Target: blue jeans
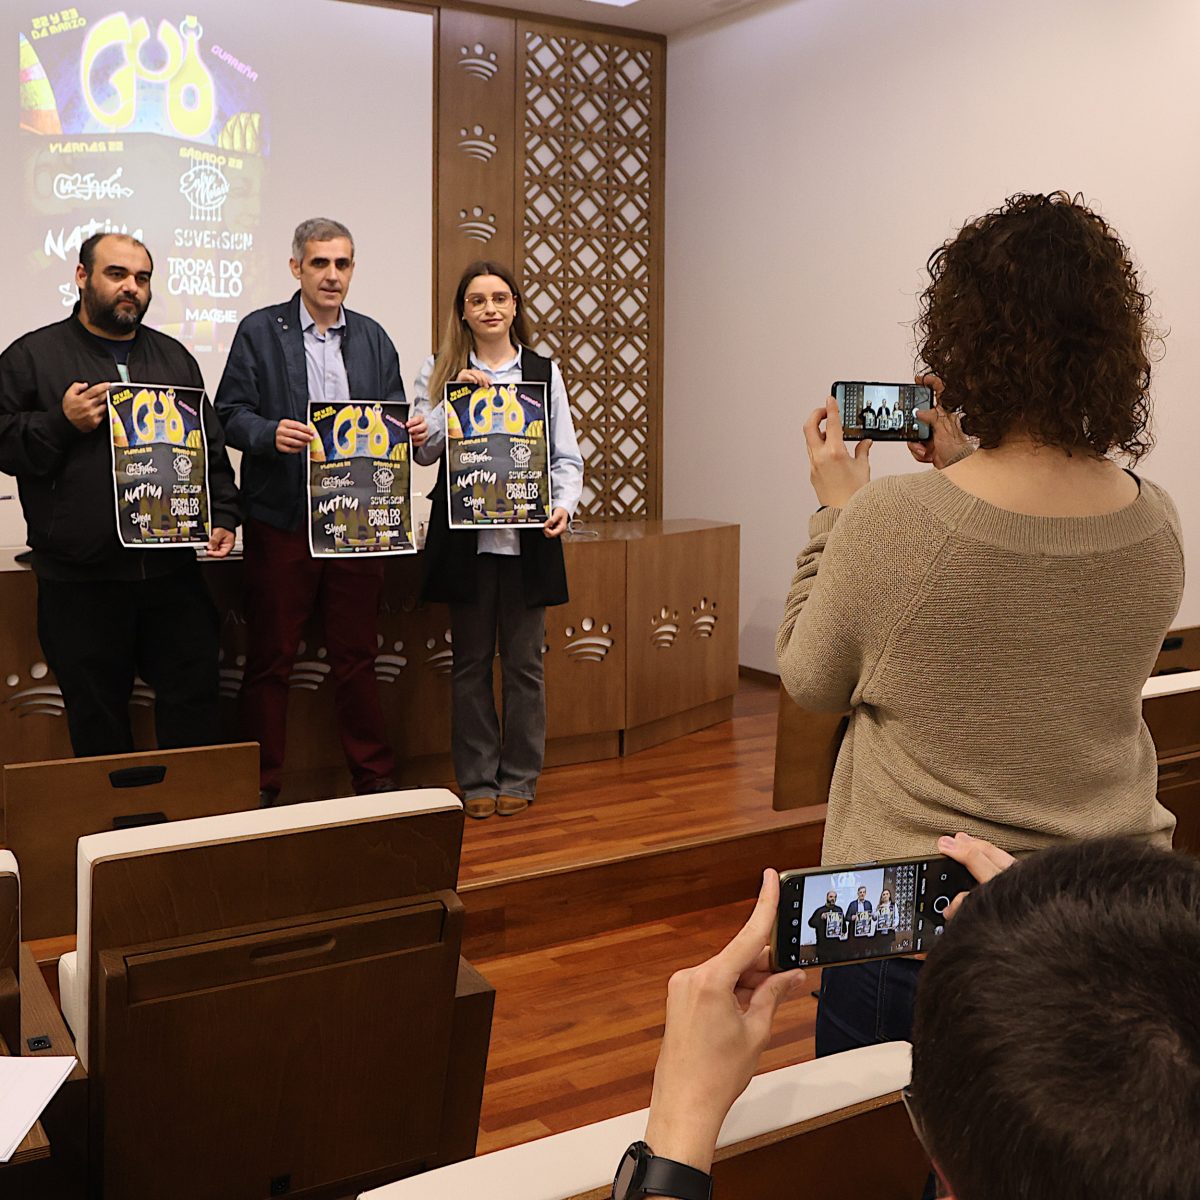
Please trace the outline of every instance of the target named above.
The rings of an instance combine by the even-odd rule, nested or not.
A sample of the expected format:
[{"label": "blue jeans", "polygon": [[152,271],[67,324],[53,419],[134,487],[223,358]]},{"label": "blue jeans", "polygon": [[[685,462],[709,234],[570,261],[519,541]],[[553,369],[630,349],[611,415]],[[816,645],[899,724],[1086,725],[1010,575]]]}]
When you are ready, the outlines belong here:
[{"label": "blue jeans", "polygon": [[[875,962],[823,968],[821,978],[815,1032],[816,1057],[823,1057],[859,1047],[898,1040],[911,1041],[916,991],[922,963],[914,959],[894,958]],[[930,1174],[921,1200],[934,1200],[937,1194],[937,1178]]]},{"label": "blue jeans", "polygon": [[917,982],[922,964],[912,959],[894,958],[875,962],[825,968],[822,972],[815,1031],[816,1057],[823,1057],[849,1049],[896,1040],[911,1041],[913,1015]]}]

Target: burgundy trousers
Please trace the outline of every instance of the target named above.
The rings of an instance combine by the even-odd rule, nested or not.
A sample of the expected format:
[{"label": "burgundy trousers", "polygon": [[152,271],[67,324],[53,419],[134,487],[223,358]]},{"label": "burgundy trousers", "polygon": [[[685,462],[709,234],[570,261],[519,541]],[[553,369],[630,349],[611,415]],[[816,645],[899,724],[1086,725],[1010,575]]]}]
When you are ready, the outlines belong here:
[{"label": "burgundy trousers", "polygon": [[[394,774],[395,758],[387,740],[374,668],[377,647],[377,621],[384,567],[376,558],[316,559],[310,555],[306,528],[286,532],[248,518],[243,532],[247,657],[242,695],[242,718],[246,736],[260,743],[260,788],[278,793],[285,753],[289,681],[304,627],[313,612],[319,609],[330,676],[335,689],[336,718],[343,749],[356,791],[368,791],[380,780]],[[306,657],[317,659],[315,646]]]}]

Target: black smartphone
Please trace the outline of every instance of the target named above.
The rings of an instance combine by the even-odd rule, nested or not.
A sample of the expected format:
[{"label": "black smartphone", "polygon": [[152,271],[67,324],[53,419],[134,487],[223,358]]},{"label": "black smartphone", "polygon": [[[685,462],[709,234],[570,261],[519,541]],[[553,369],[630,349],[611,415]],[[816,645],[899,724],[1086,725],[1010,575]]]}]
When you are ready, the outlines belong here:
[{"label": "black smartphone", "polygon": [[916,419],[913,412],[918,409],[930,409],[933,405],[932,389],[925,385],[852,381],[837,381],[832,386],[831,393],[840,408],[844,440],[862,440],[921,441],[931,437],[932,427]]},{"label": "black smartphone", "polygon": [[927,952],[945,929],[945,911],[956,895],[973,887],[976,882],[967,869],[949,858],[931,857],[787,871],[780,876],[780,901],[771,944],[771,967],[777,970],[865,961]]}]

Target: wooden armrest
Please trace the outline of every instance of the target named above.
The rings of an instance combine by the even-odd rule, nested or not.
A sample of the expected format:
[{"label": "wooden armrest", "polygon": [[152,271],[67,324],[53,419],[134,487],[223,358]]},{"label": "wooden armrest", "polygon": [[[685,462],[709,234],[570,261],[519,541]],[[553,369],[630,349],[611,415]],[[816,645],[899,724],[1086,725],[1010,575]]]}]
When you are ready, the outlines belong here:
[{"label": "wooden armrest", "polygon": [[18,975],[13,967],[0,968],[0,1038],[17,1052],[15,1048],[19,1046],[20,1036],[20,985]]},{"label": "wooden armrest", "polygon": [[[21,971],[22,977],[21,1000],[21,1035],[25,1054],[36,1056],[55,1056],[76,1055],[75,1043],[58,1007],[35,961],[30,946],[24,942],[21,947]],[[86,1072],[78,1060],[67,1082],[86,1078]],[[27,1041],[33,1038],[46,1038],[50,1044],[31,1051]]]}]

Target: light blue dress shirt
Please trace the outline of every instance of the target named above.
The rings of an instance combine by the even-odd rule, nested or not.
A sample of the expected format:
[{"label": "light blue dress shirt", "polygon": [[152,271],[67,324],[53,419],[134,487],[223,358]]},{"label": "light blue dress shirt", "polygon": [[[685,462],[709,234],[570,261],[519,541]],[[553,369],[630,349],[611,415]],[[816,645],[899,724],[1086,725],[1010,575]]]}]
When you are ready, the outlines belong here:
[{"label": "light blue dress shirt", "polygon": [[[583,467],[564,382],[557,363],[552,362],[550,389],[551,414],[549,436],[552,507],[565,509],[569,516],[574,516],[582,493]],[[429,439],[413,452],[415,460],[423,465],[433,465],[442,456],[445,444],[445,411],[440,397],[434,402],[427,392],[436,356],[431,355],[422,366],[414,385],[414,412],[426,416]],[[519,531],[511,529],[485,529],[477,532],[478,552],[508,555],[519,555]],[[472,351],[468,362],[471,367],[483,371],[495,384],[522,382],[521,356],[518,350],[510,361],[495,368],[484,365]]]},{"label": "light blue dress shirt", "polygon": [[[346,326],[344,309],[340,307],[336,322],[322,335],[317,329],[315,321],[301,298],[299,309],[305,355],[309,402],[323,404],[345,404],[351,399],[348,379],[342,353],[342,341]],[[364,397],[360,399],[376,399],[373,397]]]}]

